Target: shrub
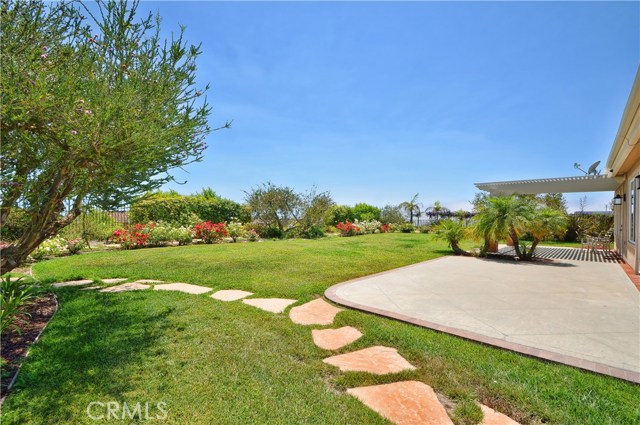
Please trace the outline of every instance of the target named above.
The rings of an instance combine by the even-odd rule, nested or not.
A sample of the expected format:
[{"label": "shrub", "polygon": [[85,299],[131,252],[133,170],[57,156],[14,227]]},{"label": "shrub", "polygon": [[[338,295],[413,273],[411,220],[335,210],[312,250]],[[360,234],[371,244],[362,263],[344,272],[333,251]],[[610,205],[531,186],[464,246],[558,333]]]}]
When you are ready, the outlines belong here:
[{"label": "shrub", "polygon": [[380,233],[387,233],[391,232],[391,225],[388,223],[384,224],[382,224],[379,228]]},{"label": "shrub", "polygon": [[202,239],[206,243],[212,243],[217,241],[228,235],[228,232],[225,223],[213,223],[209,221],[197,223],[194,227],[194,236],[198,239]]},{"label": "shrub", "polygon": [[193,238],[193,234],[190,228],[182,226],[180,227],[165,223],[155,223],[155,225],[149,227],[148,232],[149,236],[148,242],[153,245],[158,245],[169,242],[178,242],[179,245],[185,245],[191,243]]},{"label": "shrub", "polygon": [[257,232],[253,229],[252,229],[248,231],[246,235],[249,242],[255,242],[259,240],[259,236]]},{"label": "shrub", "polygon": [[376,220],[369,220],[367,221],[363,221],[355,224],[361,229],[361,233],[373,234],[377,230],[378,230],[382,223]]},{"label": "shrub", "polygon": [[233,242],[236,242],[238,237],[242,237],[245,234],[242,223],[236,221],[232,221],[227,224],[227,230],[230,237],[232,238]]},{"label": "shrub", "polygon": [[30,279],[21,278],[12,281],[10,277],[8,276],[0,279],[0,333],[4,333],[7,329],[12,328],[19,332],[19,328],[14,323],[16,318],[22,315],[29,315],[22,311],[25,304],[36,296],[42,290],[37,282]]},{"label": "shrub", "polygon": [[348,222],[341,222],[336,225],[336,227],[340,233],[341,236],[346,237],[353,236],[357,235],[361,233],[361,229],[355,224],[351,222],[347,221]]},{"label": "shrub", "polygon": [[180,196],[178,197],[163,198],[151,197],[136,202],[131,206],[130,217],[131,222],[141,222],[160,221],[178,226],[193,226],[199,222],[210,221],[215,223],[236,220],[243,222],[250,220],[243,206],[231,200],[220,198],[209,198],[201,196]]},{"label": "shrub", "polygon": [[409,223],[404,223],[398,226],[399,230],[403,233],[412,233],[415,231],[415,227],[413,224]]},{"label": "shrub", "polygon": [[431,226],[429,225],[423,225],[418,228],[419,232],[425,234],[430,233],[431,229]]},{"label": "shrub", "polygon": [[147,245],[149,238],[150,229],[151,229],[155,226],[154,222],[146,225],[140,224],[135,224],[131,230],[132,231],[122,228],[113,232],[113,241],[120,244],[122,248],[127,249],[142,247]]},{"label": "shrub", "polygon": [[325,236],[324,230],[319,226],[314,225],[308,228],[301,232],[300,236],[304,238],[311,239],[315,239],[320,238]]},{"label": "shrub", "polygon": [[67,246],[67,242],[62,238],[58,236],[51,238],[44,241],[31,253],[32,258],[36,260],[40,260],[48,256],[56,256],[61,254],[65,250]]},{"label": "shrub", "polygon": [[86,242],[81,238],[76,238],[74,239],[67,239],[66,241],[67,245],[67,249],[68,251],[71,255],[78,254],[80,250],[84,248],[86,246]]},{"label": "shrub", "polygon": [[325,224],[330,225],[335,225],[341,222],[354,222],[355,218],[352,208],[348,206],[344,205],[335,205],[327,212],[325,220]]}]

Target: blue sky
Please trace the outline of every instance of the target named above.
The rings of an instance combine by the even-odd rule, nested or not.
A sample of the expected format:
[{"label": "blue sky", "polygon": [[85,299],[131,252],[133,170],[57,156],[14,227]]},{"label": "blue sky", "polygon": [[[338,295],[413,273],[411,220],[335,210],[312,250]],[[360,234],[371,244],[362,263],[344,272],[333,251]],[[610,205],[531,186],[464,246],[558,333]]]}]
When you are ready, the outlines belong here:
[{"label": "blue sky", "polygon": [[[597,160],[606,162],[640,59],[640,6],[639,2],[405,2],[310,3],[306,2],[142,2],[141,9],[161,12],[164,31],[176,30],[179,23],[187,26],[186,39],[203,44],[198,73],[199,85],[211,84],[212,128],[233,119],[233,129],[211,133],[205,160],[175,175],[188,184],[166,186],[188,194],[208,185],[224,196],[241,202],[245,191],[266,180],[304,190],[314,185],[330,192],[338,203],[398,204],[418,192],[425,207],[439,199],[446,207],[469,209],[476,182],[578,175],[574,161],[586,167]],[[588,209],[602,210],[612,194],[588,194]],[[567,195],[571,208],[576,208],[579,195]]]}]

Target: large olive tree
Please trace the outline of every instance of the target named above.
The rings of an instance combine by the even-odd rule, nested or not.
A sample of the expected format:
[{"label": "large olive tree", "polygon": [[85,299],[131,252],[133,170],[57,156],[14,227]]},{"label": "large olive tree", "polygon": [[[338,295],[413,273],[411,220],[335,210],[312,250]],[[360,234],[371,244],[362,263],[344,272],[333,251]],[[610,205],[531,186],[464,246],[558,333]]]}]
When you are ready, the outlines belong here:
[{"label": "large olive tree", "polygon": [[201,159],[205,148],[204,138],[210,130],[207,121],[210,109],[203,94],[208,87],[198,89],[195,84],[196,59],[200,53],[199,46],[190,45],[183,38],[183,29],[168,41],[160,37],[160,16],[137,17],[138,2],[100,1],[89,9],[78,2],[57,2],[51,3],[2,0],[0,8],[1,33],[0,54],[1,155],[0,220],[4,223],[19,206],[30,217],[27,229],[13,244],[0,250],[2,273],[11,270],[24,260],[43,240],[55,234],[79,215],[83,203],[109,208],[162,185],[172,179],[170,170]]}]

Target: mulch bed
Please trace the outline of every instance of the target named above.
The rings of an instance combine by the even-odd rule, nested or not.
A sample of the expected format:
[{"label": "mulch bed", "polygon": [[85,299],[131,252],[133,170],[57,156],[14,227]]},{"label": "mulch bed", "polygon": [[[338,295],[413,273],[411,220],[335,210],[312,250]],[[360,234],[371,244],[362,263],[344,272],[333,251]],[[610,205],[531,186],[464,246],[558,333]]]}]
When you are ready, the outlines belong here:
[{"label": "mulch bed", "polygon": [[2,342],[1,355],[2,359],[5,364],[2,368],[2,375],[0,381],[0,397],[4,397],[7,394],[9,386],[14,377],[18,372],[20,367],[30,348],[55,312],[57,307],[56,297],[52,294],[47,294],[32,301],[26,305],[24,310],[32,316],[20,316],[14,323],[20,328],[21,333],[14,330],[10,330],[2,334],[1,338]]}]

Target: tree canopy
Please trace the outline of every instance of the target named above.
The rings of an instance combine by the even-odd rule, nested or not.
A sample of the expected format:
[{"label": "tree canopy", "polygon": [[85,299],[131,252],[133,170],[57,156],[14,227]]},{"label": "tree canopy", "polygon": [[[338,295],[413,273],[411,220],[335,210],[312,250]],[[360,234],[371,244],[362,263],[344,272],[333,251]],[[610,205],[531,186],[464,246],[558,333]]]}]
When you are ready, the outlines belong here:
[{"label": "tree canopy", "polygon": [[0,220],[4,222],[19,204],[29,216],[30,223],[24,235],[14,244],[2,250],[2,270],[7,271],[14,267],[45,239],[55,234],[77,216],[83,203],[108,208],[160,187],[172,179],[171,170],[201,159],[206,148],[205,137],[211,130],[208,124],[210,109],[205,94],[208,87],[196,88],[196,61],[201,47],[185,42],[183,29],[169,40],[160,38],[160,16],[137,17],[138,2],[109,1],[97,2],[98,13],[94,14],[79,2],[39,2],[3,1],[0,7],[1,28],[0,61],[0,101],[2,141],[0,177],[2,181],[0,192],[2,199]]}]

